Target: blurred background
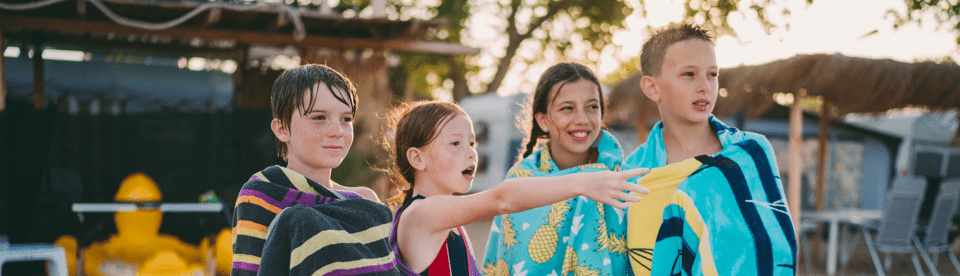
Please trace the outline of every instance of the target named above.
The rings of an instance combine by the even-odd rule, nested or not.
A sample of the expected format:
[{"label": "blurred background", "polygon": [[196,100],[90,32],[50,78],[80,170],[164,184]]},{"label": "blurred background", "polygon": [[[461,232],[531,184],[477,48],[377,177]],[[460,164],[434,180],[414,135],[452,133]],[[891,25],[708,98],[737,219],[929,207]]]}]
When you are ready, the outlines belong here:
[{"label": "blurred background", "polygon": [[[12,243],[51,243],[64,234],[76,236],[79,248],[107,240],[117,232],[111,213],[76,214],[70,204],[112,202],[123,178],[138,171],[152,177],[166,202],[217,202],[225,207],[218,213],[164,213],[160,232],[197,246],[230,224],[230,216],[240,187],[255,171],[280,163],[273,144],[269,99],[271,84],[283,70],[307,63],[324,63],[344,73],[357,85],[360,98],[354,145],[332,179],[347,186],[369,186],[384,200],[396,193],[381,170],[389,161],[379,144],[386,112],[397,103],[430,99],[457,102],[473,117],[479,141],[480,162],[473,192],[496,186],[516,159],[524,133],[516,127],[516,117],[543,70],[560,61],[580,62],[594,69],[605,85],[606,124],[628,152],[643,142],[660,115],[638,88],[640,48],[646,37],[658,28],[680,22],[697,23],[715,36],[721,88],[716,115],[731,126],[767,135],[776,151],[785,191],[796,177],[800,210],[815,212],[844,209],[881,210],[895,179],[915,175],[926,179],[919,220],[929,220],[941,183],[960,176],[960,150],[957,131],[960,102],[960,4],[956,1],[902,0],[597,0],[430,0],[222,0],[0,0],[0,231]],[[2,265],[2,275],[42,275],[43,265],[29,262]],[[477,256],[483,253],[490,221],[470,225]],[[800,111],[802,131],[791,131],[790,110]],[[789,156],[790,133],[799,134],[799,156]],[[831,274],[822,255],[809,273]],[[801,161],[799,172],[788,171],[791,157]],[[817,225],[816,234],[825,242],[827,226]],[[859,265],[874,274],[869,258]],[[955,241],[956,226],[951,226],[950,242]]]}]

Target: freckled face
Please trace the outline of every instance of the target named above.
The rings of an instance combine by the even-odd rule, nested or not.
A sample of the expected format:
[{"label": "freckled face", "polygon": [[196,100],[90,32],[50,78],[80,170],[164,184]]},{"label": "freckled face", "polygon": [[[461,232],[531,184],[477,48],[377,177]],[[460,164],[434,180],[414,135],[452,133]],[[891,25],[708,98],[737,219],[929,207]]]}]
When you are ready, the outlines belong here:
[{"label": "freckled face", "polygon": [[[335,98],[325,84],[319,83],[314,86],[315,96],[313,108],[306,113],[299,109],[295,110],[291,117],[289,135],[286,140],[280,139],[288,145],[288,167],[303,166],[315,169],[331,169],[339,166],[352,145],[353,139],[353,116],[350,107]],[[304,102],[309,101],[309,90],[304,94]]]},{"label": "freckled face", "polygon": [[435,139],[424,147],[426,165],[423,171],[423,175],[430,179],[429,182],[437,185],[436,190],[441,194],[467,193],[471,189],[477,162],[476,140],[472,122],[466,114],[454,114],[446,123],[441,125],[441,129],[437,133]]}]

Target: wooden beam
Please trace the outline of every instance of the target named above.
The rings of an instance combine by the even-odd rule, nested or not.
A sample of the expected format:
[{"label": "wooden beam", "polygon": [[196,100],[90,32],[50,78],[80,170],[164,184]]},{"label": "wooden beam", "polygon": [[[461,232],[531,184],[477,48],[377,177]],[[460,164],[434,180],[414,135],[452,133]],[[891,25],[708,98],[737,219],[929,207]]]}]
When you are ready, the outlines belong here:
[{"label": "wooden beam", "polygon": [[[60,33],[44,32],[44,44],[51,45],[58,44],[92,46],[100,47],[110,49],[121,49],[137,51],[144,51],[162,53],[203,54],[226,56],[230,56],[235,55],[239,45],[232,48],[195,47],[187,45],[179,45],[178,43],[166,44],[155,44],[146,42],[121,40],[111,40],[80,36],[67,35]],[[32,39],[29,34],[19,33],[8,33],[7,38],[14,40],[21,40],[26,41]]]},{"label": "wooden beam", "polygon": [[829,129],[830,114],[829,111],[830,106],[829,102],[824,99],[821,108],[818,133],[818,157],[817,170],[816,193],[816,203],[815,207],[818,212],[823,211],[825,203],[826,177],[827,162],[829,137],[828,135]]},{"label": "wooden beam", "polygon": [[6,105],[7,94],[6,87],[6,80],[4,70],[4,61],[5,57],[3,56],[3,52],[5,52],[6,48],[3,29],[0,25],[0,112],[4,112]]},{"label": "wooden beam", "polygon": [[300,41],[295,40],[292,34],[280,33],[270,33],[240,30],[205,29],[185,27],[176,27],[163,30],[151,30],[119,25],[112,22],[99,22],[79,20],[48,18],[25,16],[5,16],[0,19],[0,26],[59,32],[66,30],[77,32],[121,33],[141,35],[158,35],[185,39],[196,38],[213,40],[218,39],[234,40],[240,43],[281,45],[304,46],[316,46],[329,48],[350,49],[384,48],[396,51],[450,55],[475,55],[479,53],[479,49],[455,43],[398,39],[383,40],[358,38],[331,37],[307,34],[306,38]]},{"label": "wooden beam", "polygon": [[79,19],[86,19],[86,10],[87,4],[86,0],[77,0],[77,14]]},{"label": "wooden beam", "polygon": [[801,88],[799,92],[794,93],[794,100],[790,108],[789,117],[789,121],[790,129],[788,141],[789,151],[789,162],[788,173],[789,177],[788,192],[789,207],[793,221],[795,234],[799,230],[801,214],[800,205],[800,199],[802,172],[803,165],[801,155],[802,133],[802,110],[800,104],[800,100],[805,94],[805,90]]},{"label": "wooden beam", "polygon": [[288,25],[290,22],[290,20],[288,20],[288,16],[284,13],[280,13],[278,14],[277,15],[277,19],[274,25],[271,29],[272,30],[277,30]]},{"label": "wooden beam", "polygon": [[44,62],[42,57],[43,49],[43,43],[41,34],[35,31],[33,39],[33,58],[32,56],[33,65],[34,109],[40,110],[44,108],[45,104],[45,85]]},{"label": "wooden beam", "polygon": [[221,16],[222,10],[218,8],[213,8],[208,11],[208,15],[202,27],[203,28],[208,28],[213,25],[219,22],[221,18]]}]

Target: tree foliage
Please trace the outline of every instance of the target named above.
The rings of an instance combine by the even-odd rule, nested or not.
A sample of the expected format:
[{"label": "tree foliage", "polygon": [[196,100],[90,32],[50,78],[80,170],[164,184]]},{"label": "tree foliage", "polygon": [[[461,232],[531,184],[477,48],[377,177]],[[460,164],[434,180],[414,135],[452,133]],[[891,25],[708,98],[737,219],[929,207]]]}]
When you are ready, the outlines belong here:
[{"label": "tree foliage", "polygon": [[[533,39],[539,46],[541,52],[554,51],[562,56],[575,55],[586,55],[588,58],[572,57],[593,66],[597,61],[589,59],[591,51],[597,56],[608,45],[612,44],[613,33],[617,30],[624,29],[623,23],[626,16],[633,12],[623,1],[609,0],[563,0],[546,2],[513,0],[506,5],[501,4],[502,9],[506,12],[506,26],[503,32],[507,35],[508,41],[504,54],[498,62],[496,72],[484,91],[488,93],[497,91],[505,78],[522,43]],[[586,47],[588,53],[573,53],[569,51],[578,44]],[[538,61],[538,57],[523,61],[529,64]]]},{"label": "tree foliage", "polygon": [[920,24],[924,24],[925,16],[932,16],[934,23],[941,27],[948,26],[952,28],[957,35],[956,42],[960,46],[960,1],[952,0],[953,1],[941,0],[904,0],[907,10],[903,13],[893,10],[888,11],[888,14],[895,18],[894,28],[898,28],[908,23],[913,22]]},{"label": "tree foliage", "polygon": [[[525,48],[537,49],[541,52],[549,51],[560,57],[575,55],[571,58],[594,66],[597,62],[584,57],[596,56],[612,42],[613,33],[624,28],[623,21],[633,10],[624,3],[616,0],[558,0],[544,1],[522,0],[481,1],[459,0],[440,0],[433,3],[397,0],[389,3],[395,14],[419,14],[421,19],[443,19],[449,22],[445,28],[427,34],[427,39],[461,43],[485,49],[481,55],[492,55],[496,60],[493,73],[480,76],[480,57],[444,56],[425,54],[396,53],[401,62],[391,73],[394,89],[401,92],[401,98],[410,99],[432,98],[435,90],[450,90],[455,101],[473,94],[497,91],[508,76],[523,73],[510,70],[522,64],[525,69],[531,64],[555,61],[543,59],[541,55],[527,56],[517,55]],[[478,41],[470,36],[469,20],[483,20],[499,29],[503,41]]]}]

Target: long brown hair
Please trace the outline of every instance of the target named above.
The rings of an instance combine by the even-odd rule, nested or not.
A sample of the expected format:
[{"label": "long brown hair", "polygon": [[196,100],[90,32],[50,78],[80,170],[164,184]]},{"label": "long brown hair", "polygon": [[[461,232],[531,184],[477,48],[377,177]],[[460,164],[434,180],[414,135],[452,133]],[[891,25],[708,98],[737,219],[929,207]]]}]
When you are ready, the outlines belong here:
[{"label": "long brown hair", "polygon": [[549,138],[548,133],[543,131],[535,119],[534,114],[541,113],[547,113],[549,104],[553,100],[548,98],[553,86],[560,84],[557,90],[558,92],[564,84],[578,81],[584,79],[592,82],[597,85],[602,116],[605,109],[605,104],[602,91],[602,86],[593,72],[588,68],[582,64],[570,62],[563,62],[550,67],[540,76],[533,96],[533,100],[530,105],[526,105],[523,118],[519,119],[528,131],[528,135],[526,136],[525,149],[518,159],[522,159],[530,155],[541,138],[545,139]]},{"label": "long brown hair", "polygon": [[[465,111],[458,105],[451,103],[435,101],[422,101],[402,105],[394,109],[388,117],[388,131],[384,136],[386,140],[384,144],[394,161],[388,170],[391,176],[391,181],[402,192],[392,198],[387,202],[392,206],[399,206],[411,198],[413,193],[415,169],[411,165],[406,153],[411,148],[419,148],[427,145],[435,139],[440,129],[456,115],[466,115]],[[391,131],[395,138],[390,141]]]}]

